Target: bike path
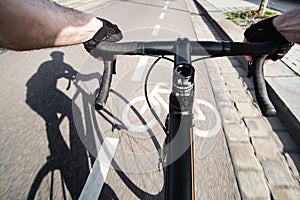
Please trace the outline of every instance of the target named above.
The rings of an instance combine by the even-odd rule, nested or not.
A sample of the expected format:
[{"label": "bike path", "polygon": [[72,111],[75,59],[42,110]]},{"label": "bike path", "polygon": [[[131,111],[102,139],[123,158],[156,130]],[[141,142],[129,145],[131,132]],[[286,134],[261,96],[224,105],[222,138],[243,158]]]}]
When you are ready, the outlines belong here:
[{"label": "bike path", "polygon": [[[213,148],[212,152],[206,155],[202,154],[196,162],[197,172],[197,194],[200,198],[209,199],[239,199],[239,195],[235,184],[237,179],[241,192],[244,192],[244,187],[254,194],[250,197],[268,197],[269,189],[260,162],[264,163],[264,168],[271,168],[275,166],[278,171],[284,171],[272,183],[284,191],[283,183],[287,185],[289,190],[294,191],[298,188],[293,186],[293,180],[286,169],[287,164],[279,161],[265,162],[257,159],[254,155],[254,151],[262,157],[272,158],[273,154],[269,147],[273,147],[273,141],[261,134],[260,130],[273,131],[261,116],[255,107],[253,108],[249,94],[245,90],[243,82],[237,78],[237,72],[232,70],[232,64],[226,59],[220,59],[216,61],[205,61],[205,65],[198,67],[203,71],[204,77],[199,77],[214,87],[207,92],[208,87],[202,84],[197,85],[197,91],[201,91],[206,98],[216,98],[217,104],[223,118],[224,131],[227,136],[227,142],[223,137],[219,137],[217,145],[213,141],[205,143],[201,140],[198,144],[198,149]],[[46,50],[20,53],[16,52],[1,55],[1,65],[4,71],[2,78],[5,89],[2,93],[1,109],[5,111],[1,118],[1,132],[2,136],[1,145],[1,156],[3,164],[1,168],[1,180],[4,180],[1,187],[1,193],[5,199],[24,199],[37,173],[48,155],[48,141],[46,137],[44,120],[25,104],[26,91],[25,84],[37,72],[40,64],[51,59],[50,55],[54,49]],[[174,29],[181,25],[179,32],[186,29],[186,24],[189,18],[185,16],[182,23],[171,23],[179,15],[183,13],[191,14],[193,25],[196,30],[201,32],[199,39],[212,39],[214,36],[203,21],[197,18],[198,10],[186,11],[183,4],[173,4],[171,0],[168,9],[171,13],[164,11],[158,12],[150,8],[164,8],[164,2],[145,3],[144,1],[130,1],[120,5],[119,16],[100,6],[108,7],[111,2],[104,2],[97,7],[90,8],[81,1],[75,0],[70,6],[83,6],[83,10],[111,18],[114,21],[123,26],[122,29],[129,30],[145,24],[144,17],[135,18],[135,23],[128,22],[128,13],[135,13],[139,12],[140,16],[144,16],[148,13],[152,13],[151,24],[146,25],[155,31],[148,31],[138,36],[147,38],[146,34],[152,34],[161,31],[165,25],[172,24],[169,28]],[[104,165],[101,177],[108,177],[101,196],[104,199],[110,198],[129,199],[159,199],[162,195],[161,191],[163,182],[162,173],[147,173],[143,175],[134,173],[124,173],[113,170],[105,171],[108,167]],[[85,60],[88,56],[81,46],[57,49],[64,52],[64,61],[79,71],[84,59],[90,66],[98,63]],[[290,158],[289,166],[296,175],[297,170],[292,165],[293,157],[297,156],[295,148],[290,144],[284,144],[278,139],[278,144],[285,148],[284,159]],[[124,137],[122,147],[127,148],[126,143],[135,142],[130,145],[138,152],[151,147],[147,142],[136,142]],[[58,80],[58,88],[70,98],[74,95],[74,90],[65,91],[68,84],[67,80]],[[119,121],[108,117],[109,121],[101,120],[101,130],[110,134],[112,128],[117,128],[108,123],[112,120]],[[43,190],[39,197],[44,199],[49,197],[49,189],[51,185],[50,181],[45,185],[40,186]],[[69,140],[67,119],[63,119],[61,127],[65,141]],[[231,161],[227,151],[227,143],[231,144],[230,148],[231,156],[237,171],[237,178],[233,176]],[[285,138],[284,129],[275,119],[276,129],[281,131],[281,136]],[[136,65],[140,59],[119,61],[130,65]],[[254,189],[247,185],[251,177],[255,177]],[[58,91],[45,90],[50,94],[44,97],[49,98]],[[162,12],[164,12],[166,21],[154,21],[160,18]],[[61,183],[58,174],[54,187],[59,187]],[[61,191],[53,195],[53,199],[61,197]],[[156,169],[157,159],[148,157],[154,164]],[[118,75],[129,69],[125,68],[118,70]],[[142,9],[133,5],[144,5],[147,9]],[[184,33],[195,39],[194,33]],[[68,185],[68,189],[74,190],[75,185]],[[111,100],[115,98],[117,93],[111,95]],[[133,85],[123,85],[124,89]],[[65,105],[69,105],[68,100],[64,100]],[[242,119],[240,113],[247,114]],[[58,106],[59,104],[52,101],[50,103]],[[77,160],[75,168],[81,163]],[[274,152],[278,153],[279,150],[277,146]],[[40,83],[48,82],[44,78]],[[206,66],[209,72],[204,73]],[[114,136],[117,132],[113,132],[110,137]],[[257,150],[266,146],[267,149]],[[249,146],[250,140],[254,146]],[[118,134],[125,134],[119,130]],[[83,174],[83,170],[76,174]],[[158,30],[156,25],[161,25]],[[48,77],[53,76],[48,72]],[[227,68],[219,68],[223,65]],[[66,3],[70,1],[60,1]],[[198,151],[198,156],[202,153]],[[78,171],[73,169],[73,173]],[[239,62],[235,60],[231,62]],[[142,95],[141,91],[138,95]]]},{"label": "bike path", "polygon": [[[123,149],[137,156],[145,151],[154,150],[157,143],[148,139],[138,138],[128,135],[119,118],[111,114],[116,113],[115,99],[122,100],[122,96],[117,92],[124,88],[124,95],[128,94],[128,88],[136,86],[136,84],[116,84],[120,81],[114,78],[114,90],[111,94],[106,112],[94,116],[95,112],[89,111],[92,107],[93,90],[84,90],[90,85],[71,86],[70,90],[66,90],[68,85],[67,74],[75,70],[87,74],[94,70],[101,73],[101,66],[86,54],[81,44],[77,46],[26,52],[18,52],[10,51],[1,55],[0,63],[3,70],[1,77],[2,83],[1,114],[1,156],[0,177],[1,181],[0,196],[4,199],[25,199],[30,191],[38,190],[37,197],[41,199],[60,199],[65,193],[60,185],[64,185],[67,199],[77,199],[85,185],[85,180],[90,176],[89,172],[93,165],[95,179],[89,179],[88,186],[94,186],[93,180],[102,180],[102,184],[95,185],[96,189],[101,189],[100,199],[163,199],[163,171],[158,170],[158,154],[144,158],[143,162],[128,156],[118,157],[129,165],[122,165],[126,169],[136,168],[138,172],[145,170],[144,166],[156,170],[145,173],[140,173],[112,169],[109,165],[101,166],[86,160],[92,160],[92,156],[83,155],[82,146],[74,133],[74,124],[68,122],[81,118],[85,120],[84,127],[98,139],[113,155],[117,143],[119,150],[116,155]],[[80,1],[74,1],[69,5],[97,15],[106,17],[118,24],[125,33],[128,40],[139,39],[175,39],[181,32],[195,40],[195,35],[190,18],[190,13],[185,8],[185,2],[177,1],[159,1],[149,3],[142,1],[111,1],[92,8]],[[209,199],[230,199],[239,197],[239,193],[224,135],[220,133],[216,139],[206,140],[196,138],[197,155],[196,172],[197,196]],[[198,75],[197,82],[201,83],[196,89],[205,97],[197,96],[197,99],[203,98],[211,104],[215,104],[204,64],[196,65],[204,72]],[[145,61],[135,58],[129,60],[119,59],[118,78],[122,79],[131,66],[133,71],[138,64],[145,65]],[[199,126],[213,126],[215,118],[209,107],[205,106],[209,114],[207,119],[211,124],[198,120]],[[71,110],[77,112],[79,108],[71,102],[75,99],[88,104],[83,104],[82,116],[71,115]],[[163,75],[159,70],[153,78],[167,79],[165,74],[171,74],[172,64],[168,62],[161,66],[171,65]],[[50,168],[62,164],[61,170],[54,170],[52,179]],[[132,93],[138,96],[143,96],[142,87]],[[97,134],[99,131],[109,138],[101,140]],[[130,16],[135,18],[129,21],[129,13],[134,13],[141,17]],[[163,136],[157,136],[161,147],[164,140]],[[143,31],[136,35],[131,33],[136,31],[139,26]],[[119,141],[109,139],[118,136],[123,139]],[[167,101],[168,95],[159,94]],[[107,162],[112,162],[111,157],[107,157]],[[152,132],[161,130],[158,126]],[[90,193],[85,191],[82,198]],[[149,113],[142,117],[152,117]],[[99,148],[100,156],[104,148]],[[84,71],[80,71],[83,66],[87,67]],[[152,63],[150,57],[147,63]],[[94,190],[92,194],[100,193]],[[92,132],[92,125],[96,126]],[[60,1],[67,4],[69,1]],[[173,20],[178,18],[184,21]],[[97,196],[92,195],[96,200]],[[151,92],[152,84],[149,89]]]},{"label": "bike path", "polygon": [[[300,84],[297,69],[290,65],[286,65],[279,61],[266,68],[266,79],[272,92],[271,96],[273,100],[276,93],[280,98],[275,99],[277,101],[278,117],[268,119],[264,118],[253,109],[254,101],[246,98],[245,93],[230,91],[236,84],[241,84],[245,86],[255,100],[252,81],[246,78],[245,63],[244,58],[241,58],[239,62],[232,63],[234,68],[226,70],[238,72],[238,77],[239,81],[233,81],[232,77],[226,75],[225,70],[224,76],[225,85],[229,86],[229,92],[222,93],[217,95],[217,101],[225,101],[228,94],[231,100],[235,105],[234,111],[238,110],[239,114],[242,118],[241,122],[225,125],[225,130],[237,177],[242,198],[247,199],[255,198],[270,199],[299,199],[299,181],[300,161],[299,149],[290,135],[295,138],[299,137],[299,129],[296,129],[299,123],[299,105],[297,99],[299,97],[298,88]],[[233,0],[229,2],[212,0],[197,0],[196,2],[199,9],[200,15],[208,16],[211,23],[220,31],[223,38],[235,41],[243,41],[243,30],[233,23],[226,19],[225,12],[235,9],[254,7],[259,7],[246,1],[241,1]],[[300,46],[296,45],[287,56],[286,59],[294,60],[299,58],[297,53]],[[298,62],[294,62],[293,65],[298,66]],[[235,131],[240,132],[240,134],[234,133]],[[239,117],[236,118],[238,122]]]},{"label": "bike path", "polygon": [[[190,13],[185,7],[185,2],[179,1],[153,1],[153,2],[137,1],[121,2],[121,4],[114,4],[113,8],[122,7],[122,12],[114,16],[109,13],[109,10],[101,12],[102,15],[108,16],[119,24],[125,33],[124,41],[129,40],[174,39],[178,36],[183,34],[195,40],[195,35],[192,24],[190,20]],[[197,162],[195,167],[197,176],[195,181],[197,186],[196,196],[200,198],[213,199],[223,198],[228,199],[239,197],[235,180],[226,144],[224,138],[221,133],[217,138],[205,140],[197,138],[196,149]],[[108,175],[107,182],[117,194],[121,194],[121,199],[158,199],[162,198],[161,188],[163,178],[158,172],[140,173],[138,174],[129,172],[122,174],[111,169]],[[118,71],[113,83],[113,88],[120,92],[124,90],[121,94],[129,99],[130,95],[143,96],[142,88],[134,89],[130,89],[137,87],[139,83],[135,83],[131,80],[134,74],[124,73],[132,66],[139,65],[141,59],[135,60],[121,60]],[[153,74],[149,91],[149,96],[156,97],[151,101],[155,106],[155,101],[163,102],[155,99],[160,96],[167,102],[168,96],[162,92],[158,95],[152,94],[153,90],[156,85],[151,84],[163,81],[169,82],[171,73],[170,68],[163,68],[172,63],[165,62],[159,64],[160,68],[155,68]],[[197,65],[203,73],[203,76],[201,72],[196,81],[199,85],[197,87],[197,98],[202,93],[201,97],[213,104],[214,100],[207,80],[204,66]],[[130,143],[134,144],[132,148],[134,152],[144,151],[144,148],[151,149],[154,142],[145,140],[138,138],[133,141],[123,133],[123,141],[119,144],[122,148],[127,149]],[[131,165],[125,167],[124,169],[136,168],[140,171],[153,167],[157,168],[157,155],[147,157],[152,163],[150,165],[147,159],[142,166],[139,161],[133,160],[130,155],[125,158],[129,163],[132,159]],[[115,104],[116,96],[111,96],[111,109],[113,113],[123,108],[125,104]],[[134,23],[129,18],[126,13],[136,13],[136,16],[143,16],[134,19]],[[131,36],[130,32],[140,28],[143,30],[141,34]],[[199,125],[204,126],[207,121],[211,120],[212,125],[214,125],[214,118],[211,112],[206,122]],[[152,129],[154,134],[160,133],[160,128],[156,126]],[[151,118],[151,114],[147,113],[141,116],[146,119]],[[158,134],[157,137],[161,146],[162,135]],[[161,108],[163,121],[165,110]],[[126,176],[130,178],[133,182],[126,181]],[[127,80],[126,84],[121,84],[124,79]],[[147,65],[151,64],[151,58],[147,63]],[[140,119],[132,118],[133,122]],[[130,191],[127,194],[128,186]],[[207,149],[210,153],[206,154]],[[138,101],[139,99],[131,99]],[[122,131],[117,132],[122,134]],[[217,139],[217,144],[214,143]],[[128,17],[121,17],[124,15]]]}]

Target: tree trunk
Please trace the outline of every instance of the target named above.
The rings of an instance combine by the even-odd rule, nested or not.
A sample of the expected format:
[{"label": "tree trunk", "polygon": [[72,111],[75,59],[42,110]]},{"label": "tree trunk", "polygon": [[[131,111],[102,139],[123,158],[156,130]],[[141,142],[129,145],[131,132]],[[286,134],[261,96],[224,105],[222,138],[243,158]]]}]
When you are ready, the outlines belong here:
[{"label": "tree trunk", "polygon": [[268,3],[268,0],[261,0],[261,1],[258,11],[259,16],[263,16],[267,7]]}]

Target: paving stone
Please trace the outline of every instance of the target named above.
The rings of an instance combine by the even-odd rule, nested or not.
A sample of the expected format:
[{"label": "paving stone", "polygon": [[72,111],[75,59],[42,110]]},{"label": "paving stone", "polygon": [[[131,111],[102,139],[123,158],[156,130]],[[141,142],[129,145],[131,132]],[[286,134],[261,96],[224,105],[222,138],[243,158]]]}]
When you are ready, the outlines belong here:
[{"label": "paving stone", "polygon": [[293,174],[293,176],[295,176],[298,180],[299,182],[300,180],[300,174],[299,176],[300,170],[300,154],[298,153],[286,153],[283,155],[285,155],[288,165],[291,170]]},{"label": "paving stone", "polygon": [[218,90],[224,91],[225,89],[225,85],[224,81],[214,81],[212,84],[213,91],[220,91]]},{"label": "paving stone", "polygon": [[223,74],[234,74],[236,77],[238,74],[234,68],[232,63],[231,63],[230,59],[229,59],[226,57],[221,57],[216,59],[215,60],[219,63],[220,69],[220,70],[222,73]]},{"label": "paving stone", "polygon": [[[290,110],[292,115],[297,119],[295,123],[299,126],[300,116],[300,107],[299,100],[300,92],[299,88],[300,84],[300,80],[299,76],[294,76],[296,77],[270,77],[266,78],[266,80],[275,93],[279,95],[279,98],[281,98],[285,105]],[[294,122],[290,122],[291,124]]]},{"label": "paving stone", "polygon": [[230,77],[232,78],[227,77],[227,79],[225,76],[224,78],[226,82],[226,89],[229,90],[239,90],[245,87],[244,86],[244,85],[242,81],[238,78]]},{"label": "paving stone", "polygon": [[[188,10],[194,13],[198,13],[198,10],[196,6],[193,2],[189,1],[186,1],[186,4],[188,8]],[[196,25],[198,22],[197,20]],[[193,17],[193,15],[190,16]]]},{"label": "paving stone", "polygon": [[237,143],[231,143],[229,144],[230,148],[230,152],[232,156],[232,158],[235,168],[237,168],[239,170],[241,169],[260,170],[262,169],[257,159],[254,154],[254,151],[251,144],[249,143],[235,142]]},{"label": "paving stone", "polygon": [[250,142],[247,128],[246,127],[244,124],[245,123],[237,123],[233,124],[224,124],[224,130],[227,137],[230,142]]},{"label": "paving stone", "polygon": [[251,102],[236,102],[236,106],[238,110],[239,111],[240,111],[242,116],[245,117],[256,117],[261,115],[259,111],[255,105]]},{"label": "paving stone", "polygon": [[218,105],[233,105],[233,104],[227,91],[217,90],[218,91],[214,91],[214,96],[217,103],[218,101]]},{"label": "paving stone", "polygon": [[204,62],[207,67],[206,66],[208,74],[214,73],[212,74],[218,74],[220,77],[221,73],[221,72],[219,68],[219,63],[215,61],[217,60],[213,59],[206,59],[208,60],[204,60]]},{"label": "paving stone", "polygon": [[293,178],[289,169],[288,164],[281,160],[263,160],[265,161],[261,161],[262,169],[263,167],[264,172],[269,184],[270,188],[280,187],[292,187],[297,186],[297,182]]},{"label": "paving stone", "polygon": [[203,21],[202,21],[200,16],[193,15],[192,14],[191,19],[193,23],[193,26],[197,36],[198,41],[199,40],[213,40],[214,38],[214,36],[212,32],[208,29]]},{"label": "paving stone", "polygon": [[253,100],[253,99],[246,90],[242,89],[243,90],[231,90],[229,91],[230,97],[234,102],[252,102]]},{"label": "paving stone", "polygon": [[280,151],[282,154],[284,151],[284,146],[282,142],[276,132],[272,131],[268,133],[270,134],[269,135],[273,138],[275,142],[277,147]]},{"label": "paving stone", "polygon": [[269,64],[265,67],[264,68],[264,73],[265,77],[269,77],[271,76],[275,77],[282,76],[295,76],[295,73],[289,68],[280,60],[277,60],[276,62]]},{"label": "paving stone", "polygon": [[[225,17],[218,13],[213,10],[212,12],[208,11],[212,18],[217,21],[220,26],[226,33],[229,37],[235,41],[241,41],[243,38],[242,34],[239,34],[244,31],[232,23],[226,22]],[[281,192],[283,194],[281,199],[295,199],[294,196],[296,196],[296,199],[300,199],[298,196],[299,188],[295,189],[295,188],[286,187],[282,188],[277,186],[275,191],[272,187],[272,194],[273,192],[272,199],[277,199],[278,195],[274,195]],[[251,134],[252,139],[258,137],[268,137],[268,134],[274,133],[271,128],[260,128],[261,124],[259,125],[254,125],[257,126],[255,130],[253,128]],[[215,7],[219,9],[230,6],[233,5],[239,7],[243,5],[238,6],[236,1],[223,2],[218,0],[209,0],[210,6]],[[253,90],[254,88],[252,81],[252,79],[248,79],[244,78],[249,90],[253,96],[253,98],[256,102],[256,98]],[[248,196],[242,195],[243,199],[269,199],[271,197],[263,198],[256,196]],[[250,187],[243,187],[243,181],[239,176],[238,179],[240,183],[241,193],[243,194],[244,188],[251,189]],[[249,173],[245,172],[245,174],[250,176],[250,180],[254,176]],[[243,73],[245,71],[240,68],[236,71]],[[283,130],[278,130],[276,126],[276,128],[272,127],[274,131],[285,131]],[[250,120],[247,126],[249,126],[252,122]],[[262,181],[265,181],[264,177],[261,177]],[[199,0],[201,2],[207,2],[203,0]],[[249,181],[248,176],[245,181]],[[256,190],[255,194],[260,194]],[[289,90],[294,92],[298,89],[294,90]],[[247,1],[241,1],[238,3],[245,2]],[[295,58],[297,58],[299,62],[299,56]],[[287,87],[281,87],[285,89],[289,87]],[[253,183],[254,187],[257,185]],[[248,127],[250,132],[251,128]],[[299,101],[293,101],[296,103]],[[263,124],[262,127],[266,127]],[[282,150],[279,148],[280,152]],[[280,141],[277,135],[278,140]],[[282,192],[279,190],[282,189]],[[245,77],[241,75],[243,78]],[[291,83],[289,80],[289,84]],[[248,7],[250,6],[245,6]],[[297,84],[292,84],[295,85]]]},{"label": "paving stone", "polygon": [[237,123],[241,121],[241,118],[236,109],[233,105],[219,105],[218,103],[218,106],[221,112],[221,115],[223,122],[228,124],[231,123]]},{"label": "paving stone", "polygon": [[270,199],[270,192],[268,186],[267,186],[265,178],[262,172],[247,170],[240,170],[242,171],[238,171],[237,176],[240,188],[242,199],[262,199],[267,200],[265,199]]},{"label": "paving stone", "polygon": [[209,79],[212,85],[213,85],[213,82],[216,81],[220,81],[225,82],[223,76],[222,75],[215,72],[210,72],[209,75]]},{"label": "paving stone", "polygon": [[273,190],[272,191],[272,195],[274,200],[299,200],[300,198],[300,188],[277,188]]},{"label": "paving stone", "polygon": [[266,137],[270,134],[268,133],[271,129],[270,127],[267,123],[263,118],[257,117],[259,118],[244,118],[245,123],[248,129],[250,137]]},{"label": "paving stone", "polygon": [[248,89],[248,90],[252,97],[254,102],[257,104],[257,100],[256,95],[254,89],[249,90],[251,89]]},{"label": "paving stone", "polygon": [[276,159],[281,153],[280,149],[277,147],[276,143],[272,137],[261,138],[259,137],[254,137],[251,139],[255,152],[256,156],[259,160]]},{"label": "paving stone", "polygon": [[237,71],[232,67],[230,71],[222,72],[222,76],[223,76],[225,80],[230,81],[236,79],[240,78],[239,77],[239,75]]},{"label": "paving stone", "polygon": [[300,51],[300,46],[299,44],[295,44],[288,53],[282,60],[285,64],[287,64],[293,71],[299,75],[300,73],[300,61],[299,57]]},{"label": "paving stone", "polygon": [[238,72],[235,68],[235,67],[231,65],[229,70],[225,71],[226,72],[222,71],[221,72],[222,74],[226,80],[231,80],[231,78],[235,78],[235,79],[240,77]]}]

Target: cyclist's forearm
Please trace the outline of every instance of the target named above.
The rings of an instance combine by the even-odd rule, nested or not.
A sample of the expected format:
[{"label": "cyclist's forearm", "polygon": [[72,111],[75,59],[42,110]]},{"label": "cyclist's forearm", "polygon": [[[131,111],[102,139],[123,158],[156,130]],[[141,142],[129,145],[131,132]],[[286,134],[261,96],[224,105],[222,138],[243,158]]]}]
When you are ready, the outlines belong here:
[{"label": "cyclist's forearm", "polygon": [[300,43],[300,7],[293,10],[287,12],[277,17],[273,20],[273,24],[276,29],[290,42],[295,43]]},{"label": "cyclist's forearm", "polygon": [[1,26],[0,33],[0,46],[4,48],[19,50],[26,50],[57,46],[63,46],[77,44],[84,42],[92,38],[95,33],[102,27],[102,22],[94,17],[76,10],[60,6],[60,5],[48,0],[1,0],[0,3],[1,10],[0,15],[0,22]]}]

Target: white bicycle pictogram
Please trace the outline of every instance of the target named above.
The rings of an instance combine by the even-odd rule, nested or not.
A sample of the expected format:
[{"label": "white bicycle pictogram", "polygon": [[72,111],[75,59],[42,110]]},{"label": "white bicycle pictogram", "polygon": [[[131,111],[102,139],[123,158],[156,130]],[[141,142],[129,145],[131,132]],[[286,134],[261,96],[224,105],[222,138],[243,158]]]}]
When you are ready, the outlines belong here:
[{"label": "white bicycle pictogram", "polygon": [[[217,109],[210,103],[202,99],[195,99],[193,107],[194,118],[194,122],[199,121],[203,121],[207,120],[207,118],[200,108],[200,105],[205,106],[211,110],[214,116],[215,120],[214,126],[207,130],[201,130],[200,128],[196,127],[193,128],[194,134],[201,137],[212,137],[217,135],[220,131],[222,126],[221,122],[221,118],[219,113]],[[156,119],[154,118],[145,122],[144,124],[140,125],[133,123],[130,119],[129,115],[131,108],[135,106],[138,102],[142,102],[142,107],[138,111],[142,117],[147,111],[148,107],[146,100],[144,96],[139,96],[134,98],[127,104],[123,110],[122,115],[122,120],[127,129],[130,131],[141,133],[146,131],[154,127],[158,123]],[[155,85],[148,97],[154,109],[159,117],[161,113],[161,106],[167,113],[169,108],[168,104],[163,98],[160,94],[170,94],[171,90],[166,88],[168,84],[165,82],[160,82]]]}]

